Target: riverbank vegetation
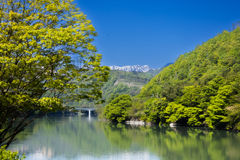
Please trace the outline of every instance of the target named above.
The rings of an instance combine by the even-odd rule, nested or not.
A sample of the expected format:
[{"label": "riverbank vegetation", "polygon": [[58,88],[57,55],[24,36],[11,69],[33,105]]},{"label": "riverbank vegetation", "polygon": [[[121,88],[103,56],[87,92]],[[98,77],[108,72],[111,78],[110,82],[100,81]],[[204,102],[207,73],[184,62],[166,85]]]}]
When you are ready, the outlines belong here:
[{"label": "riverbank vegetation", "polygon": [[[96,48],[92,43],[97,33],[91,23],[75,4],[70,0],[2,0],[0,3],[0,24],[0,88],[0,146],[8,147],[15,139],[16,135],[23,131],[28,124],[47,113],[72,108],[62,104],[66,101],[79,101],[83,99],[94,100],[100,100],[102,95],[101,89],[103,82],[107,81],[110,69],[106,66],[101,66],[101,54],[97,54]],[[1,150],[0,155],[5,154]]]},{"label": "riverbank vegetation", "polygon": [[24,154],[23,154],[21,158],[18,154],[18,152],[11,152],[10,150],[6,150],[6,147],[5,149],[6,146],[1,146],[0,151],[0,159],[3,160],[22,160],[26,158]]},{"label": "riverbank vegetation", "polygon": [[211,128],[222,129],[240,129],[240,112],[239,108],[240,102],[240,30],[238,26],[236,29],[230,32],[224,31],[201,45],[197,45],[194,51],[192,51],[179,56],[175,63],[165,68],[146,85],[143,87],[138,95],[132,98],[132,106],[126,110],[128,114],[128,119],[135,118],[150,122],[169,125],[168,124],[173,122],[184,123],[190,126],[207,126]]}]

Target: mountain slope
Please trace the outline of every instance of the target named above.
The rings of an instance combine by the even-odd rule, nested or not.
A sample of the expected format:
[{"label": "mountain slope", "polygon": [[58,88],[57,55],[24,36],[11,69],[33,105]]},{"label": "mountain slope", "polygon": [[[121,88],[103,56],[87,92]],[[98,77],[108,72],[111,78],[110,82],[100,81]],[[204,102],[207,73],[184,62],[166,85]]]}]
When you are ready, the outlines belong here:
[{"label": "mountain slope", "polygon": [[[142,87],[150,81],[155,75],[159,73],[162,69],[157,69],[155,70],[151,70],[147,72],[135,72],[137,71],[131,72],[112,70],[110,72],[110,76],[108,82],[105,83],[102,88],[103,96],[103,100],[108,100],[112,94],[117,94],[121,95],[124,94],[128,94],[132,96],[138,95]],[[96,107],[95,102],[87,101],[88,100],[83,100],[79,102],[68,102],[67,106],[71,106],[79,108],[80,107],[84,108],[89,107]],[[105,105],[105,102],[104,104],[98,106],[101,107]]]},{"label": "mountain slope", "polygon": [[187,124],[192,126],[207,125],[212,128],[240,128],[240,47],[240,27],[230,32],[226,31],[209,40],[201,45],[199,45],[192,51],[179,56],[175,63],[166,67],[146,85],[142,89],[140,93],[137,97],[144,98],[148,97],[149,101],[145,102],[145,107],[143,119],[146,121],[165,123],[176,122],[186,122]]},{"label": "mountain slope", "polygon": [[227,76],[232,74],[237,75],[240,69],[240,44],[239,27],[237,29],[230,33],[226,31],[219,35],[211,39],[202,45],[203,46],[198,45],[194,51],[179,56],[175,63],[169,66],[164,68],[163,71],[153,78],[141,91],[140,96],[150,96],[158,93],[165,97],[165,92],[170,92],[171,89],[177,92],[172,98],[166,95],[169,100],[173,100],[180,92],[172,86],[177,85],[180,90],[185,86],[192,85],[194,84],[203,86],[211,80],[217,76],[223,76],[227,78]]}]

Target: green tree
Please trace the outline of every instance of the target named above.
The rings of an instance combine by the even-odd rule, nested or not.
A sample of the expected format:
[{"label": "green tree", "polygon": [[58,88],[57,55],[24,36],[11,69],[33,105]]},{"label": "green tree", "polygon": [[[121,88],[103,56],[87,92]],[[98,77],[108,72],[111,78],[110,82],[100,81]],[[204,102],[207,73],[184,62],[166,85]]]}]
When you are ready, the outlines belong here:
[{"label": "green tree", "polygon": [[141,119],[148,122],[161,123],[165,123],[165,113],[164,115],[165,107],[166,109],[168,103],[167,102],[166,98],[162,98],[160,99],[156,98],[152,98],[145,102],[144,109],[145,115],[142,116]]},{"label": "green tree", "polygon": [[231,129],[238,130],[240,130],[240,106],[238,103],[237,105],[231,106],[226,108],[228,113],[228,117],[227,118],[229,121],[230,122],[227,127]]},{"label": "green tree", "polygon": [[20,158],[18,154],[18,152],[12,152],[9,150],[7,151],[5,147],[7,146],[2,146],[0,149],[0,159],[3,160],[22,160],[26,157],[23,155],[24,156]]},{"label": "green tree", "polygon": [[105,117],[109,120],[112,121],[122,122],[126,120],[128,116],[128,110],[132,105],[132,101],[130,96],[128,95],[120,95],[120,96],[111,101],[111,103],[106,106],[104,112]]},{"label": "green tree", "polygon": [[228,107],[229,103],[228,101],[229,97],[231,94],[233,90],[231,85],[226,85],[224,86],[219,88],[218,93],[215,97],[211,99],[211,104],[207,109],[208,118],[207,116],[206,118],[206,122],[207,122],[209,127],[211,128],[216,127],[224,128],[226,126],[226,122],[228,122],[226,109],[224,108]]},{"label": "green tree", "polygon": [[184,87],[183,91],[184,95],[181,97],[180,101],[182,105],[189,107],[197,107],[200,103],[200,95],[201,89],[200,91],[200,86],[188,86]]},{"label": "green tree", "polygon": [[108,104],[112,102],[111,101],[118,97],[120,95],[118,93],[114,94],[115,93],[111,94],[107,101]]},{"label": "green tree", "polygon": [[176,122],[179,120],[183,120],[184,118],[185,122],[187,118],[185,114],[184,115],[185,111],[185,106],[184,106],[180,104],[176,104],[175,102],[170,102],[172,103],[169,103],[164,112],[165,114],[166,121],[167,123]]},{"label": "green tree", "polygon": [[[92,45],[93,37],[97,34],[90,20],[87,20],[85,15],[73,4],[73,0],[0,0],[0,85],[0,129],[3,129],[0,135],[0,145],[9,145],[14,139],[17,134],[23,130],[25,126],[37,118],[48,112],[52,112],[68,108],[63,103],[71,100],[78,101],[85,99],[91,100],[101,98],[102,93],[101,89],[103,82],[107,81],[109,73],[109,68],[105,66],[100,66],[101,55],[96,53],[96,47]],[[30,118],[37,111],[42,114]],[[74,57],[74,63],[71,57]]]}]

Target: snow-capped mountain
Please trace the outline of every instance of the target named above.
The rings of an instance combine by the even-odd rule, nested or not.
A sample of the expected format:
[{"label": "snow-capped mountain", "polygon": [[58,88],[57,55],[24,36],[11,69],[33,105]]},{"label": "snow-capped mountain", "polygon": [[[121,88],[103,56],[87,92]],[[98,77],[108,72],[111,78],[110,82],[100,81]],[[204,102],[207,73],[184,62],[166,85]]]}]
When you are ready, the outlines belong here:
[{"label": "snow-capped mountain", "polygon": [[155,70],[147,65],[142,65],[144,66],[139,65],[129,66],[125,66],[121,67],[117,66],[113,65],[115,66],[109,66],[111,70],[120,70],[129,72],[133,71],[142,72],[148,72],[150,70]]}]

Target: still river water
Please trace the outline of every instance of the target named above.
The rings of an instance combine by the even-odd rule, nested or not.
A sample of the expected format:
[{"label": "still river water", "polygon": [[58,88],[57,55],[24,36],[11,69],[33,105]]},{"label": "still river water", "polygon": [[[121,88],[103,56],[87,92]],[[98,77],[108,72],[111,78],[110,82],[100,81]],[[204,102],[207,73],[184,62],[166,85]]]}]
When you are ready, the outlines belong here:
[{"label": "still river water", "polygon": [[117,123],[111,123],[98,121],[96,117],[82,117],[77,115],[75,116],[56,116],[49,118],[42,118],[37,120],[28,126],[23,133],[18,136],[18,140],[11,145],[9,149],[22,153],[26,153],[26,160],[240,160],[240,135],[235,132],[219,131],[214,131],[201,128],[195,128],[179,127],[175,128],[152,126],[134,126]]}]

